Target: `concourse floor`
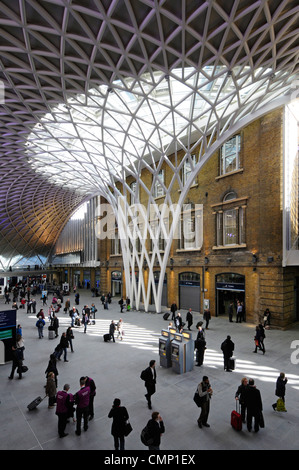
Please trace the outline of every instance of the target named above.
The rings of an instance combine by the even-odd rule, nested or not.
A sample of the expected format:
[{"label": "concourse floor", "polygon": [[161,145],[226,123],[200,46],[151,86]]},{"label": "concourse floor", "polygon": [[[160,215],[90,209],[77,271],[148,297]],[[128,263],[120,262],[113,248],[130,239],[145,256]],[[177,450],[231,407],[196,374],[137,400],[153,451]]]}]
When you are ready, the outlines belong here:
[{"label": "concourse floor", "polygon": [[[299,446],[299,371],[296,351],[299,347],[299,329],[297,325],[286,331],[271,329],[266,332],[266,354],[253,353],[254,345],[253,340],[255,325],[247,323],[229,323],[227,318],[213,317],[206,333],[207,347],[203,365],[183,374],[177,374],[170,368],[161,367],[158,349],[159,337],[162,329],[168,325],[161,314],[132,311],[120,313],[118,302],[114,298],[108,310],[104,310],[99,298],[92,298],[90,291],[81,290],[80,312],[84,304],[96,303],[97,310],[95,325],[88,325],[85,335],[82,326],[74,329],[74,352],[68,351],[68,362],[58,361],[58,390],[69,382],[72,394],[79,390],[79,378],[86,374],[96,381],[95,416],[89,424],[89,429],[78,437],[75,433],[75,424],[71,421],[67,426],[65,438],[58,438],[56,409],[48,409],[47,397],[34,412],[27,409],[27,405],[37,396],[44,396],[45,372],[49,358],[62,334],[70,324],[70,318],[63,311],[59,313],[59,338],[52,340],[48,339],[47,323],[42,340],[38,338],[35,316],[18,309],[17,322],[22,325],[25,344],[25,364],[29,369],[19,381],[16,373],[13,380],[7,380],[11,370],[11,363],[0,365],[0,416],[0,450],[102,450],[112,452],[114,448],[111,433],[111,420],[108,416],[114,398],[120,398],[123,405],[127,407],[133,431],[126,439],[126,450],[147,450],[140,440],[140,432],[151,415],[144,396],[146,390],[139,375],[152,358],[157,360],[157,383],[156,392],[152,399],[153,411],[159,411],[164,420],[166,430],[162,438],[161,451],[236,450],[297,450]],[[241,432],[234,431],[230,424],[231,411],[235,408],[235,392],[243,376],[252,377],[261,392],[264,410],[265,428],[256,433],[249,433],[244,424]],[[193,394],[203,374],[209,377],[213,390],[209,420],[210,428],[199,429],[197,423],[199,412],[193,401]],[[282,370],[288,378],[286,397],[287,413],[274,412],[271,405],[276,399],[274,392],[276,380]],[[236,370],[230,373],[224,371],[220,345],[229,333],[235,345]],[[118,321],[121,316],[124,322],[124,339],[108,343],[103,342],[103,335],[108,332],[111,319]],[[203,316],[195,314],[191,334],[196,338],[195,324]],[[1,299],[1,310],[11,309]],[[71,305],[75,295],[70,294]],[[184,322],[186,312],[181,311]]]}]

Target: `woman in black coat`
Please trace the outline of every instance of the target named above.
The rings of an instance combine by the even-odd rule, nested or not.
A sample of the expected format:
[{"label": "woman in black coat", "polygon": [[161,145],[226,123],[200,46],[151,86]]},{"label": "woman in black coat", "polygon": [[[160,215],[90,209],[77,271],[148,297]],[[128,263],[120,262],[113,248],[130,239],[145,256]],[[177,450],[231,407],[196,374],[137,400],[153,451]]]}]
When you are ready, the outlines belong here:
[{"label": "woman in black coat", "polygon": [[[285,398],[286,388],[287,378],[286,378],[284,373],[282,371],[277,379],[276,384],[275,395],[283,400],[284,404],[285,402]],[[275,404],[272,404],[273,409],[276,410],[277,406],[277,402],[273,403]]]},{"label": "woman in black coat", "polygon": [[125,450],[125,426],[126,422],[129,418],[127,410],[124,406],[120,406],[121,404],[120,399],[116,398],[113,403],[112,409],[109,411],[108,417],[113,419],[111,430],[111,434],[113,435],[114,439],[114,444],[115,450]]},{"label": "woman in black coat", "polygon": [[57,386],[57,379],[58,373],[57,366],[57,362],[56,358],[54,354],[51,354],[50,357],[48,365],[46,370],[45,371],[46,377],[48,376],[49,372],[54,372],[56,388]]}]

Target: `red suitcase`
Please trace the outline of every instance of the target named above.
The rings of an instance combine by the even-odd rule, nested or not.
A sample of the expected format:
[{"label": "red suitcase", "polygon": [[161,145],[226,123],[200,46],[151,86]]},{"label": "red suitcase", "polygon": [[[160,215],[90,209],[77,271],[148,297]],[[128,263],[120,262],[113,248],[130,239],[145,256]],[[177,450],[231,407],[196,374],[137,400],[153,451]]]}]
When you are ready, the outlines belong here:
[{"label": "red suitcase", "polygon": [[234,429],[238,431],[241,431],[242,429],[242,419],[241,415],[238,411],[238,409],[240,406],[240,405],[238,406],[238,401],[236,401],[236,410],[233,410],[231,413],[231,424]]}]

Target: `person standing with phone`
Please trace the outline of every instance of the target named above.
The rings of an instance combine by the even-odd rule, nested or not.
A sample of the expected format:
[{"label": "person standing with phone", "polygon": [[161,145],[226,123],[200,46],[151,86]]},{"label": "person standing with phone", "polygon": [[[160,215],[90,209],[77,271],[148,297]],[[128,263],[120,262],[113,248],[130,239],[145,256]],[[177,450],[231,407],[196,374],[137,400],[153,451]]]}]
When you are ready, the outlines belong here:
[{"label": "person standing with phone", "polygon": [[204,398],[203,402],[201,406],[201,413],[198,419],[198,424],[199,428],[203,428],[201,426],[210,427],[210,426],[207,421],[208,419],[210,408],[210,402],[213,391],[210,384],[209,379],[207,376],[203,376],[202,382],[198,385],[198,392],[200,397]]}]

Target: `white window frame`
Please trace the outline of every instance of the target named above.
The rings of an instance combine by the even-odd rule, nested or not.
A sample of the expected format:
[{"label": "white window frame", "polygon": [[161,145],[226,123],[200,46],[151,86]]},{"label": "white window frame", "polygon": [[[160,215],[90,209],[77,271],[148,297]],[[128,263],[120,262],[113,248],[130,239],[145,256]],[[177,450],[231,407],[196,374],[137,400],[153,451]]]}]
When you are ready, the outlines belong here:
[{"label": "white window frame", "polygon": [[196,204],[196,207],[191,207],[190,203],[183,206],[183,211],[181,219],[179,239],[179,250],[199,250],[202,248],[203,238],[203,204]]},{"label": "white window frame", "polygon": [[238,223],[238,209],[228,209],[223,212],[223,245],[225,246],[236,245],[239,243],[238,240],[238,234],[239,230]]},{"label": "white window frame", "polygon": [[165,194],[164,188],[163,186],[165,183],[165,173],[164,169],[161,169],[158,174],[155,181],[154,186],[154,198],[158,198],[164,196]]},{"label": "white window frame", "polygon": [[130,188],[132,192],[130,194],[130,205],[133,205],[135,202],[135,198],[137,186],[137,183],[138,182],[134,181],[130,184]]},{"label": "white window frame", "polygon": [[[160,233],[158,234],[159,223],[158,219],[157,219],[150,221],[150,226],[152,235],[150,240],[151,246],[151,251],[153,251],[153,237],[156,241],[158,237],[158,247],[160,252],[164,252],[165,246],[165,239],[163,231],[161,226]],[[165,219],[163,223],[167,224],[167,219]],[[166,228],[168,226],[166,225],[165,225]]]},{"label": "white window frame", "polygon": [[[241,141],[241,137],[239,133],[230,139],[221,147],[220,152],[220,176],[225,175],[240,169],[240,157]],[[234,139],[236,139],[235,150],[232,152],[230,148]],[[228,159],[230,159],[230,163],[228,166],[227,163]],[[231,167],[232,162],[234,162],[234,166]]]},{"label": "white window frame", "polygon": [[[216,212],[216,246],[230,247],[231,246],[240,246],[244,244],[244,238],[245,234],[244,229],[244,214],[245,216],[244,207],[246,207],[239,204],[240,200],[236,200],[236,204],[235,207],[230,206],[230,208],[220,210]],[[223,199],[223,203],[231,201],[233,203],[236,198],[236,194],[231,190]],[[230,219],[233,223],[229,223]]]},{"label": "white window frame", "polygon": [[120,251],[120,243],[118,234],[118,230],[115,230],[114,236],[111,240],[111,254],[113,255],[117,255],[121,254]]},{"label": "white window frame", "polygon": [[[190,162],[187,158],[183,164],[183,168],[182,173],[183,171],[182,180],[184,185],[185,185],[192,170],[192,167]],[[194,168],[196,164],[196,156],[197,155],[193,154],[189,156],[192,161],[192,164]],[[196,183],[196,177],[192,183],[192,185],[195,185]]]}]

